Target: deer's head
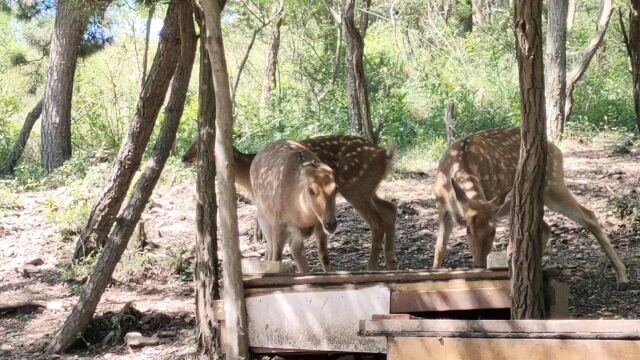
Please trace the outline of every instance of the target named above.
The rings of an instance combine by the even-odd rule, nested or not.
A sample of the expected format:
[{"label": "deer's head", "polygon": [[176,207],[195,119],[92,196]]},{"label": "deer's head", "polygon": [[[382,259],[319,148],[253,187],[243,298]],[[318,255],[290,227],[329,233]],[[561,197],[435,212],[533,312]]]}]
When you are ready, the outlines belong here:
[{"label": "deer's head", "polygon": [[333,171],[329,166],[315,161],[302,163],[301,170],[301,185],[303,190],[301,195],[305,204],[314,214],[321,223],[325,231],[332,234],[337,228],[335,209],[335,200],[337,192]]},{"label": "deer's head", "polygon": [[490,200],[476,199],[470,199],[462,188],[455,180],[451,179],[451,184],[454,190],[457,201],[463,212],[466,225],[469,248],[473,258],[473,266],[477,268],[486,268],[486,256],[491,252],[496,233],[496,229],[497,215],[501,212],[509,193],[502,195]]}]

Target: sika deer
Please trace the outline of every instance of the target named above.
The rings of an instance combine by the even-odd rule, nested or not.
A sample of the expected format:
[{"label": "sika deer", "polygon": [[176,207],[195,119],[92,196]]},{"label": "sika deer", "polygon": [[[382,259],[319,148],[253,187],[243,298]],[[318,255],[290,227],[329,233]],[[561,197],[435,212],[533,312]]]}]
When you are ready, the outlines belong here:
[{"label": "sika deer", "polygon": [[[491,250],[494,238],[497,218],[505,216],[509,213],[510,201],[506,199],[512,188],[519,156],[520,140],[520,128],[503,128],[476,133],[451,145],[441,160],[439,165],[434,187],[434,191],[439,204],[439,227],[433,265],[434,269],[441,267],[446,248],[446,244],[451,233],[453,222],[466,227],[469,247],[472,254],[474,267],[486,267],[486,257]],[[586,228],[596,237],[615,269],[618,283],[627,283],[628,279],[626,269],[598,222],[592,211],[580,205],[566,187],[564,180],[562,152],[553,144],[549,142],[544,191],[544,200],[545,206],[571,219]],[[542,240],[544,249],[550,233],[550,227],[544,223],[545,233]]]},{"label": "sika deer", "polygon": [[[376,193],[377,187],[389,171],[394,152],[393,146],[386,150],[362,138],[354,136],[333,135],[311,138],[299,142],[316,154],[321,161],[333,169],[338,191],[355,208],[368,224],[372,233],[372,242],[370,258],[367,266],[368,270],[377,270],[384,239],[385,261],[388,269],[397,269],[397,260],[395,248],[395,232],[396,206],[391,202],[379,198]],[[234,148],[234,156],[236,176],[236,181],[251,193],[248,169],[255,155],[242,153]],[[189,163],[194,162],[197,154],[194,144],[183,157],[183,161]],[[318,239],[318,244],[326,244],[326,233],[319,227],[313,231]],[[330,268],[328,258],[321,257],[323,252],[319,251],[323,268],[327,272]]]},{"label": "sika deer", "polygon": [[[259,224],[270,246],[267,252],[267,259],[281,262],[283,248],[288,239],[292,254],[300,272],[308,272],[309,268],[304,251],[304,242],[318,226],[328,233],[333,233],[337,227],[335,213],[335,199],[337,192],[333,170],[325,164],[321,163],[316,155],[299,142],[282,140],[270,144],[257,154],[251,165],[250,176]],[[320,256],[328,259],[326,237],[321,237],[317,240],[326,242],[318,245]]]}]

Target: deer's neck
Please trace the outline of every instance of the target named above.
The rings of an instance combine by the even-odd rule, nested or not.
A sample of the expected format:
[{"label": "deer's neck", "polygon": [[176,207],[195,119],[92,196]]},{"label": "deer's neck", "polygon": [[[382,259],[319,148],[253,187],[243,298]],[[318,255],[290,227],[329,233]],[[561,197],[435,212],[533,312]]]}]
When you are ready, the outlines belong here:
[{"label": "deer's neck", "polygon": [[234,147],[233,149],[234,151],[234,168],[235,172],[236,182],[246,190],[249,194],[249,196],[253,196],[253,192],[250,179],[250,170],[251,164],[256,154],[246,154],[241,152]]}]

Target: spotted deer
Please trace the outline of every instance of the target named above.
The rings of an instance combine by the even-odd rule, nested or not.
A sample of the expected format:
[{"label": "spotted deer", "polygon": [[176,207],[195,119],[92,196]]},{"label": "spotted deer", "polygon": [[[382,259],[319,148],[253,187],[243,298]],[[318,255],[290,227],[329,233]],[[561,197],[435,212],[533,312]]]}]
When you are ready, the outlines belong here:
[{"label": "spotted deer", "polygon": [[[269,144],[255,156],[250,167],[250,181],[257,210],[258,221],[269,246],[267,253],[267,260],[281,261],[284,246],[288,241],[294,259],[300,272],[308,272],[309,268],[304,251],[304,241],[318,228],[327,233],[332,233],[336,230],[335,199],[337,192],[333,169],[321,162],[317,156],[301,143],[289,140],[281,140]],[[326,237],[319,239],[318,249],[321,258],[328,259]]]},{"label": "spotted deer", "polygon": [[[495,236],[497,219],[509,215],[510,203],[508,197],[513,186],[518,161],[521,135],[519,128],[504,128],[479,132],[451,145],[444,155],[439,164],[434,186],[434,190],[439,206],[439,226],[433,264],[434,270],[441,267],[452,228],[454,222],[466,227],[468,241],[474,267],[486,267],[486,257],[491,250]],[[569,218],[586,228],[596,237],[615,269],[618,283],[627,283],[628,279],[626,269],[598,222],[592,211],[580,205],[567,188],[564,179],[562,151],[552,143],[548,143],[548,152],[544,190],[544,203],[546,207]],[[551,231],[548,224],[544,223],[544,234],[541,240],[544,249]]]},{"label": "spotted deer", "polygon": [[[368,271],[378,269],[379,258],[384,243],[385,261],[388,269],[397,269],[397,260],[395,246],[395,224],[397,211],[395,204],[378,197],[376,190],[379,184],[384,178],[390,169],[395,150],[393,146],[389,146],[386,150],[362,138],[355,136],[331,135],[302,140],[299,142],[316,154],[321,161],[333,169],[338,191],[356,210],[363,217],[370,227],[372,234],[371,252],[367,267]],[[234,156],[236,176],[236,181],[248,191],[252,192],[248,174],[248,170],[255,155],[251,154],[243,154],[234,148]],[[196,148],[194,144],[183,156],[183,162],[192,163],[197,155]],[[319,227],[314,232],[319,244],[326,244],[326,233]],[[324,270],[328,272],[330,268],[328,259],[320,258]]]}]

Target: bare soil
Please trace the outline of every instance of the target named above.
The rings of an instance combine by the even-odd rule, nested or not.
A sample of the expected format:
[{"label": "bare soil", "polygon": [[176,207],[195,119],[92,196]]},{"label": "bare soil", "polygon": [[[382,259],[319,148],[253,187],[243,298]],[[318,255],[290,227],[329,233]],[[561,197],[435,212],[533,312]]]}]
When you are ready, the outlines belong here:
[{"label": "bare soil", "polygon": [[[595,211],[619,254],[628,267],[631,282],[625,290],[617,291],[614,271],[594,237],[569,219],[548,211],[545,218],[552,226],[553,234],[544,257],[544,266],[570,269],[570,314],[577,318],[640,318],[640,232],[625,220],[621,220],[610,203],[614,194],[640,191],[640,150],[630,145],[628,151],[619,151],[620,140],[599,137],[587,145],[569,141],[563,144],[567,184],[580,203]],[[144,214],[148,239],[152,244],[137,258],[126,254],[121,265],[130,267],[129,276],[122,277],[106,290],[97,312],[118,311],[129,301],[144,315],[162,317],[160,325],[140,330],[147,336],[164,330],[169,336],[160,345],[131,349],[123,344],[97,349],[76,349],[63,358],[96,359],[163,359],[194,358],[194,302],[192,284],[188,268],[193,255],[194,217],[194,181],[159,188]],[[48,195],[64,193],[64,188],[52,191],[24,192],[19,194],[23,208],[6,211],[0,217],[0,304],[33,301],[43,306],[0,312],[0,357],[10,359],[40,358],[46,342],[62,323],[78,298],[76,294],[82,281],[62,281],[62,266],[74,243],[61,241],[54,225],[45,220],[44,200]],[[437,218],[432,188],[434,169],[424,173],[392,174],[378,191],[398,205],[397,242],[399,264],[401,269],[422,269],[431,267],[437,224]],[[367,225],[344,200],[338,202],[339,229],[329,243],[332,265],[335,270],[361,270],[365,268],[370,249],[370,234]],[[241,199],[239,203],[241,249],[244,257],[261,257],[265,246],[252,240],[254,206]],[[463,228],[454,230],[445,261],[445,267],[456,268],[472,266]],[[308,240],[307,255],[313,270],[321,271],[314,242]],[[508,229],[505,220],[500,223],[495,248],[506,248]],[[176,273],[175,269],[178,262],[188,269]],[[39,266],[26,263],[37,259],[43,260]]]}]

